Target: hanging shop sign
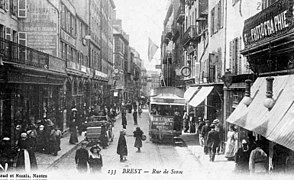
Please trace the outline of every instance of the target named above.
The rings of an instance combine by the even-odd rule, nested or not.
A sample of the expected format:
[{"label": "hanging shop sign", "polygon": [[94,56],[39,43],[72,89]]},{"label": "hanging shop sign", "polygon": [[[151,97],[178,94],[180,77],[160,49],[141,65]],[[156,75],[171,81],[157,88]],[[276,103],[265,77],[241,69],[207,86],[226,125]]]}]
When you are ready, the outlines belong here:
[{"label": "hanging shop sign", "polygon": [[243,32],[243,37],[245,46],[247,46],[263,40],[270,40],[276,37],[284,34],[293,28],[293,4],[292,0],[280,0],[254,16],[246,20],[245,21]]}]

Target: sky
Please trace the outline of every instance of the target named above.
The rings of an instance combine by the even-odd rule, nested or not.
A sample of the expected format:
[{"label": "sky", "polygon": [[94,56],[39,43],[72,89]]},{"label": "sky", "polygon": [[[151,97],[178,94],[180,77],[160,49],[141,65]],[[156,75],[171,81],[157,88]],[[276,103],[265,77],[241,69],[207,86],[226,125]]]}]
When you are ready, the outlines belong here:
[{"label": "sky", "polygon": [[[125,32],[130,36],[129,42],[131,47],[135,48],[140,55],[141,59],[143,59],[145,66],[147,70],[155,70],[155,65],[160,63],[160,50],[161,36],[163,29],[163,23],[167,10],[167,6],[168,0],[114,0],[116,8],[116,17],[122,20],[122,27]],[[148,37],[159,47],[151,63],[148,60]]]}]

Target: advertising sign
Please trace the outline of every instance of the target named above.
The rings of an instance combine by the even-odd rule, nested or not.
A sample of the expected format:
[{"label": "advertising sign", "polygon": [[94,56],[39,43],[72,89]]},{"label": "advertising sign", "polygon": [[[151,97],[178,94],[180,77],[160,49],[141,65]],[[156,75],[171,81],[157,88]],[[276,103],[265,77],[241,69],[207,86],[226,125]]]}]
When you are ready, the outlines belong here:
[{"label": "advertising sign", "polygon": [[152,121],[152,126],[153,128],[151,129],[156,129],[160,130],[171,131],[173,130],[173,118],[171,117],[154,117]]},{"label": "advertising sign", "polygon": [[262,41],[269,41],[276,37],[284,34],[293,28],[293,2],[290,0],[280,0],[270,6],[264,10],[252,17],[246,20],[244,25],[243,34],[244,42],[246,46]]},{"label": "advertising sign", "polygon": [[50,54],[50,55],[57,56],[57,45],[58,23],[58,13],[56,9],[46,1],[40,0],[27,0],[28,11],[27,16],[20,24],[20,32],[22,31],[27,33],[27,46],[40,51]]}]

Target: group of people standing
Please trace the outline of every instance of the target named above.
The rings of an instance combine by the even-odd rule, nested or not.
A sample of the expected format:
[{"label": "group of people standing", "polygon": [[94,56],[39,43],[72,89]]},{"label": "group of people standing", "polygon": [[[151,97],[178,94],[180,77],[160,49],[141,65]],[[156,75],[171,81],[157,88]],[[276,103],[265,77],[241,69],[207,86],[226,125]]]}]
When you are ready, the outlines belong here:
[{"label": "group of people standing", "polygon": [[77,169],[79,172],[84,173],[88,171],[88,164],[90,168],[90,172],[96,173],[101,171],[103,164],[102,156],[100,153],[101,149],[98,145],[92,146],[90,149],[90,153],[87,149],[87,142],[85,141],[81,143],[81,148],[76,151],[75,157],[75,161]]},{"label": "group of people standing", "polygon": [[54,125],[54,123],[50,120],[45,117],[40,121],[35,124],[25,125],[16,125],[14,137],[16,137],[12,148],[11,145],[11,138],[7,137],[2,138],[1,143],[1,165],[2,169],[6,171],[13,168],[15,161],[15,168],[19,171],[27,171],[36,170],[38,167],[35,155],[35,152],[50,154],[56,156],[61,149],[60,146],[60,140],[62,137],[62,133],[58,127]]},{"label": "group of people standing", "polygon": [[[117,147],[117,153],[120,157],[120,161],[122,162],[126,161],[126,158],[128,154],[128,150],[127,145],[126,136],[129,136],[126,133],[126,132],[124,129],[120,131],[120,134]],[[135,141],[134,146],[135,147],[137,148],[137,152],[141,152],[142,145],[142,141],[145,140],[145,135],[142,135],[145,133],[139,128],[141,127],[136,127],[136,129],[133,133],[133,137],[135,137]]]},{"label": "group of people standing", "polygon": [[[136,102],[130,103],[130,101],[126,104],[123,103],[121,108],[121,112],[122,122],[123,129],[126,129],[127,124],[127,120],[126,116],[127,112],[130,113],[132,113],[134,122],[134,125],[138,125],[138,114],[140,119],[141,118],[142,110],[140,103],[138,106]],[[133,112],[132,110],[133,108]]]}]

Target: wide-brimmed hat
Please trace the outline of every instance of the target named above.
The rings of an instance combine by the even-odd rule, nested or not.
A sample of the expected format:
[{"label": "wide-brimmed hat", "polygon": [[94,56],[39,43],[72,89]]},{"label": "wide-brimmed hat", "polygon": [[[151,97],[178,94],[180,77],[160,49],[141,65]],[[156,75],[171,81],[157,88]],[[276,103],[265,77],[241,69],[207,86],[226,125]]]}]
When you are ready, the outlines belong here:
[{"label": "wide-brimmed hat", "polygon": [[97,149],[98,153],[99,151],[100,153],[101,149],[98,145],[94,145],[94,146],[90,148],[90,152],[92,152],[93,154],[94,149]]},{"label": "wide-brimmed hat", "polygon": [[76,108],[72,108],[72,112],[73,111],[77,112],[77,109]]}]

